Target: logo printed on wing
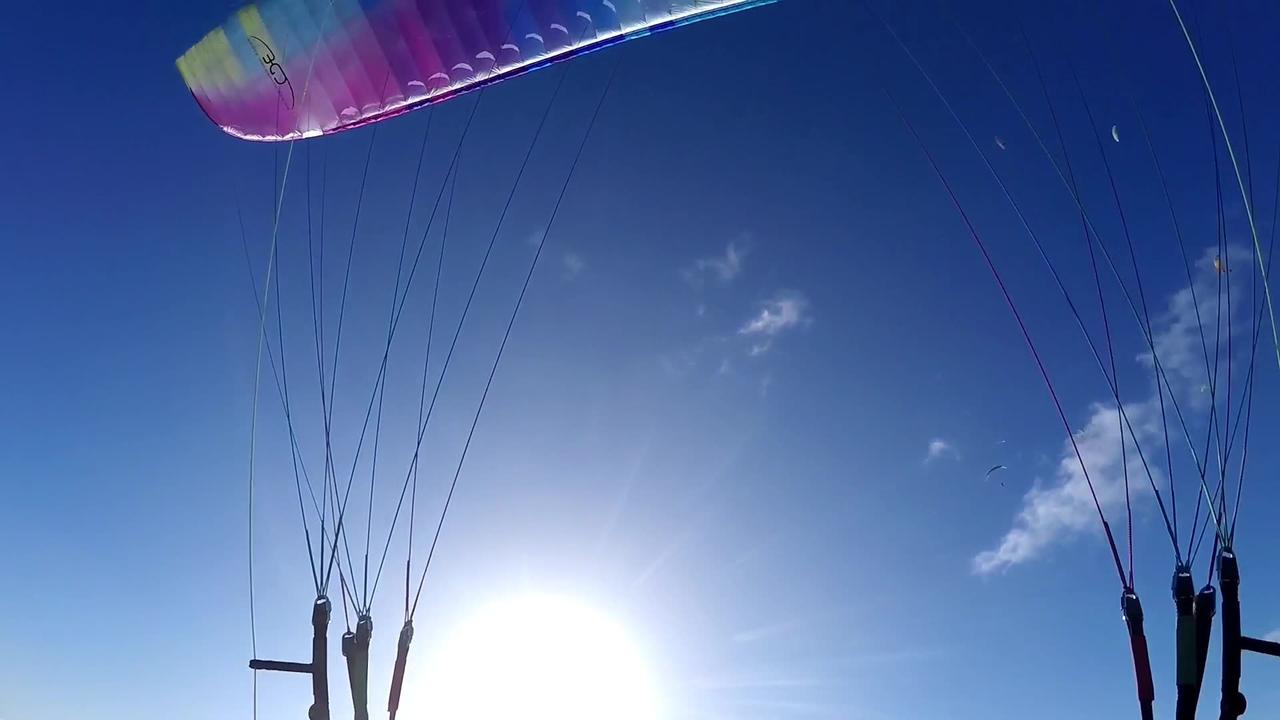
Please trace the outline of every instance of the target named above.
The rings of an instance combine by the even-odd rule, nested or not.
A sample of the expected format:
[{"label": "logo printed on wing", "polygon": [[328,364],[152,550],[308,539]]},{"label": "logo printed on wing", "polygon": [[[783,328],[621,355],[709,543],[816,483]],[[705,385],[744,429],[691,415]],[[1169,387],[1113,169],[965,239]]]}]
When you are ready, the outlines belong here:
[{"label": "logo printed on wing", "polygon": [[249,35],[248,39],[268,75],[277,86],[279,95],[286,108],[292,110],[296,102],[296,98],[293,87],[285,70],[278,60],[275,52],[265,40],[253,35]]}]

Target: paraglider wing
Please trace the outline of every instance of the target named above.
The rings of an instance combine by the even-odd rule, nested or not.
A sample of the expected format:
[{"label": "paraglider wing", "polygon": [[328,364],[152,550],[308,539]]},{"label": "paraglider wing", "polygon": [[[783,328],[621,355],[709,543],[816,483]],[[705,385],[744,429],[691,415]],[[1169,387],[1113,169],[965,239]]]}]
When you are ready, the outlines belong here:
[{"label": "paraglider wing", "polygon": [[[987,471],[984,477],[984,481],[990,479],[992,475],[998,471],[1007,470],[1007,466],[1001,464],[994,466]],[[1003,481],[1001,484],[1003,485]]]},{"label": "paraglider wing", "polygon": [[1114,142],[1119,143],[1120,141],[1120,134],[1117,125],[1112,125],[1111,130],[1111,134]]},{"label": "paraglider wing", "polygon": [[247,140],[278,141],[326,134],[378,121],[608,45],[777,0],[443,0],[265,0],[243,8],[176,60],[178,69],[203,111],[227,133]]}]

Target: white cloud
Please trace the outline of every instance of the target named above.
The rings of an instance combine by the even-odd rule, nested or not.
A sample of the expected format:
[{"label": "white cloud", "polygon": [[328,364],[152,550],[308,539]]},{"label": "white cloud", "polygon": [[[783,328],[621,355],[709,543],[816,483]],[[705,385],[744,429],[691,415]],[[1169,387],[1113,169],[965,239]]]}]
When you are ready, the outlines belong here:
[{"label": "white cloud", "polygon": [[[1171,295],[1164,311],[1154,321],[1157,328],[1153,335],[1156,348],[1164,374],[1181,400],[1185,398],[1196,408],[1206,408],[1210,400],[1207,387],[1206,349],[1212,360],[1219,315],[1221,315],[1221,347],[1226,347],[1228,325],[1234,336],[1249,337],[1253,329],[1248,314],[1250,301],[1248,276],[1253,271],[1252,250],[1236,245],[1228,247],[1225,267],[1231,269],[1231,319],[1227,322],[1227,303],[1219,301],[1219,273],[1217,269],[1217,249],[1211,246],[1193,266],[1194,294],[1189,286]],[[1144,352],[1138,359],[1150,368],[1151,352]],[[1248,342],[1236,342],[1236,349],[1247,349]],[[1206,337],[1202,341],[1202,327]]]},{"label": "white cloud", "polygon": [[769,339],[797,326],[809,324],[812,320],[808,315],[808,301],[797,292],[784,291],[762,304],[758,312],[738,330],[740,335]]},{"label": "white cloud", "polygon": [[759,310],[738,330],[738,335],[751,340],[747,352],[750,356],[759,356],[768,352],[780,335],[794,328],[811,324],[812,320],[809,314],[809,302],[800,294],[793,291],[782,291],[769,300],[761,303]]},{"label": "white cloud", "polygon": [[578,276],[587,269],[587,262],[578,254],[570,251],[564,253],[562,257],[563,273],[563,277],[567,280],[572,280]]},{"label": "white cloud", "polygon": [[1272,642],[1280,642],[1280,629],[1276,629],[1266,634],[1262,639]]},{"label": "white cloud", "polygon": [[709,278],[723,285],[730,283],[741,273],[746,253],[746,249],[737,242],[729,242],[725,250],[724,254],[695,260],[691,265],[682,270],[682,276],[692,285],[699,286]]},{"label": "white cloud", "polygon": [[[973,560],[973,570],[980,575],[999,572],[1035,558],[1055,544],[1100,529],[1096,507],[1072,443],[1064,441],[1052,479],[1039,481],[1025,496],[1012,525],[995,548],[979,553]],[[1201,324],[1205,328],[1207,348],[1212,358],[1219,307],[1217,249],[1210,247],[1194,265],[1195,299],[1189,287],[1171,294],[1162,312],[1154,317],[1154,340],[1163,370],[1177,395],[1197,407],[1207,406],[1205,352],[1200,333]],[[1085,425],[1072,434],[1104,512],[1112,516],[1123,509],[1125,499],[1120,421],[1114,402],[1095,404]],[[1227,249],[1227,267],[1238,271],[1231,276],[1232,333],[1243,335],[1253,332],[1249,312],[1249,273],[1253,272],[1251,251],[1235,245]],[[1145,400],[1124,405],[1130,423],[1148,459],[1164,443],[1158,401],[1153,380]],[[1138,459],[1126,424],[1125,439],[1129,454],[1130,491],[1135,498],[1151,494],[1150,483]],[[1222,303],[1222,346],[1226,345],[1226,302]],[[1138,356],[1139,362],[1151,367],[1150,352]],[[1247,354],[1248,342],[1234,343],[1241,355]],[[1151,464],[1152,473],[1158,473],[1156,462]],[[1156,485],[1164,483],[1158,475]]]},{"label": "white cloud", "polygon": [[[1052,481],[1047,484],[1039,482],[1023,497],[1023,505],[1010,529],[995,548],[978,554],[973,561],[973,570],[979,574],[991,574],[1032,559],[1053,544],[1099,527],[1097,512],[1089,486],[1090,479],[1104,512],[1112,513],[1123,508],[1125,496],[1119,417],[1115,405],[1095,404],[1085,426],[1074,433],[1075,448],[1069,440],[1064,443]],[[1149,401],[1125,406],[1125,411],[1146,454],[1160,441],[1159,415]],[[1148,479],[1133,456],[1134,450],[1132,439],[1126,430],[1125,444],[1129,453],[1129,486],[1134,499],[1151,492]],[[1088,473],[1087,479],[1074,449],[1078,448]]]},{"label": "white cloud", "polygon": [[958,452],[952,443],[942,438],[935,438],[929,442],[924,462],[929,463],[945,456],[958,457]]},{"label": "white cloud", "polygon": [[[738,362],[743,356],[752,357],[762,356],[771,350],[780,338],[796,328],[812,324],[808,301],[798,292],[784,291],[759,304],[757,310],[743,320],[736,330],[707,334],[683,347],[660,355],[658,360],[665,373],[676,378],[683,377],[695,372],[719,375],[752,375],[747,362]],[[771,380],[761,382],[760,394],[767,394]],[[761,365],[754,365],[757,371],[763,370]]]}]

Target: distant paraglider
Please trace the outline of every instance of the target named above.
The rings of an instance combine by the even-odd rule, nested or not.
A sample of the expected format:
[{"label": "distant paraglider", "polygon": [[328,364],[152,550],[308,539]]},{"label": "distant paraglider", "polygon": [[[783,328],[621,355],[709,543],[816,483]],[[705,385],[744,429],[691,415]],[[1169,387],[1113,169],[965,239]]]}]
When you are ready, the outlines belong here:
[{"label": "distant paraglider", "polygon": [[[1001,464],[997,464],[989,469],[984,476],[984,481],[990,480],[993,474],[1000,471],[1007,470],[1007,466]],[[1003,479],[1000,483],[1002,487],[1005,485]]]},{"label": "distant paraglider", "polygon": [[1115,143],[1120,143],[1120,134],[1118,128],[1118,126],[1113,124],[1111,128],[1111,135]]},{"label": "distant paraglider", "polygon": [[1000,136],[996,136],[994,139],[996,145],[999,149],[1003,151],[1007,149],[1007,146],[1004,140]]}]

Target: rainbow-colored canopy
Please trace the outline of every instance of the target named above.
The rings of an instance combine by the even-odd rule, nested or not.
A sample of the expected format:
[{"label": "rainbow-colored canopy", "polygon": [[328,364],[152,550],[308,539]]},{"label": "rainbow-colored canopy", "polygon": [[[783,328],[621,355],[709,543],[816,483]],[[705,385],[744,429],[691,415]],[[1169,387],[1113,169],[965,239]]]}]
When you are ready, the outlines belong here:
[{"label": "rainbow-colored canopy", "polygon": [[613,43],[774,0],[267,0],[244,7],[176,61],[184,80],[207,115],[228,133],[244,139],[275,141],[326,134],[377,121]]}]

